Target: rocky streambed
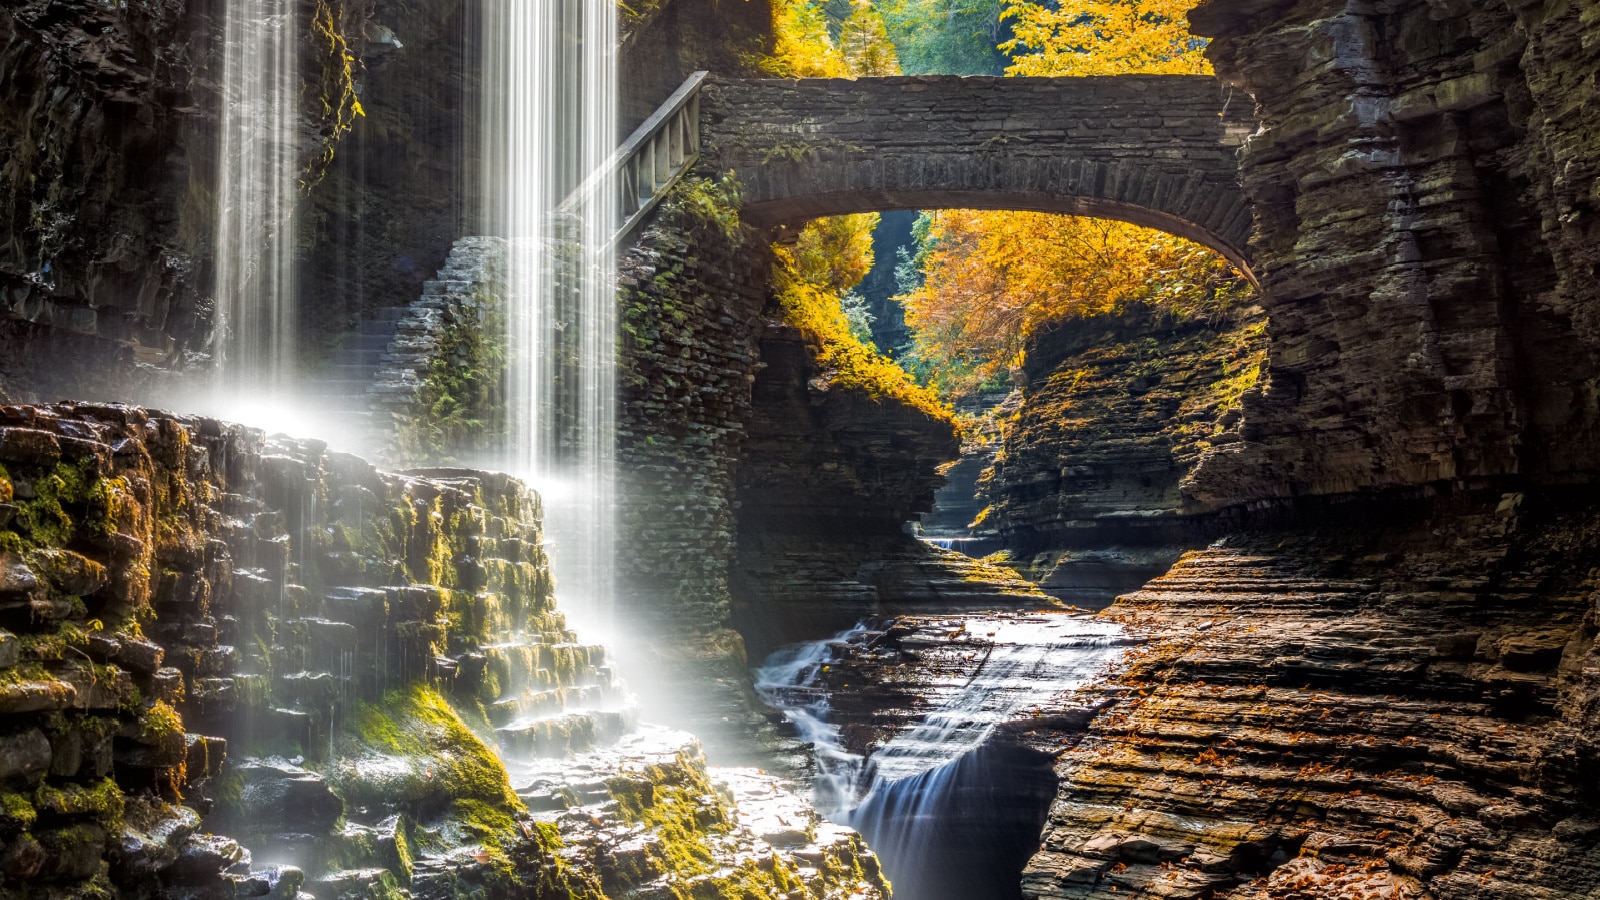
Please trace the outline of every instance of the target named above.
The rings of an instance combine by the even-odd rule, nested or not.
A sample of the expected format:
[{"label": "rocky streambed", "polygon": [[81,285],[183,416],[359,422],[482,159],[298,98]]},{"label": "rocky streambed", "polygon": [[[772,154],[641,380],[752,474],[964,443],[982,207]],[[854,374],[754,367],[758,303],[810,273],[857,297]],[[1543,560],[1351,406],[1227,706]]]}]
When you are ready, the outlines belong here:
[{"label": "rocky streambed", "polygon": [[811,773],[817,805],[834,819],[860,828],[880,855],[900,895],[919,899],[1019,897],[1022,867],[1034,851],[1058,782],[1051,763],[1070,724],[1080,728],[1107,702],[1093,685],[1139,640],[1114,622],[1056,611],[975,613],[911,616],[863,624],[830,640],[793,647],[775,654],[757,674],[757,689],[768,704],[782,711],[785,729],[814,750]]},{"label": "rocky streambed", "polygon": [[[802,724],[797,736],[828,745],[819,778],[846,773],[854,804],[841,818],[860,826],[907,897],[1168,898],[1582,898],[1600,889],[1600,827],[1595,816],[1597,633],[1595,554],[1600,548],[1600,521],[1584,491],[1561,494],[1481,493],[1375,510],[1356,506],[1313,524],[1248,530],[1183,558],[1173,569],[1090,620],[1136,636],[1114,666],[1064,692],[1030,699],[989,730],[978,749],[941,770],[904,766],[917,753],[897,754],[975,682],[1009,627],[1041,616],[1022,614],[911,617],[866,625],[814,650],[810,671],[770,697]],[[933,851],[902,881],[899,836],[888,824],[921,822],[920,845]],[[902,791],[883,791],[873,776],[896,772]]]}]

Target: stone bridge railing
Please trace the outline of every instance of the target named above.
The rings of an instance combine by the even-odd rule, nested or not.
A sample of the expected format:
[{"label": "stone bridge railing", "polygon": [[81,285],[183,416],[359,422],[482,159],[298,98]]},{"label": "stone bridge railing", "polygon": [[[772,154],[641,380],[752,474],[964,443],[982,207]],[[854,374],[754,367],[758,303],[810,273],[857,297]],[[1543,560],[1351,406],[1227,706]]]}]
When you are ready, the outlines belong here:
[{"label": "stone bridge railing", "polygon": [[1014,78],[920,76],[860,79],[711,80],[703,91],[701,127],[704,152],[699,171],[712,175],[734,169],[744,188],[746,217],[758,224],[785,224],[825,215],[893,209],[976,208],[1031,210],[1112,218],[1165,230],[1213,247],[1247,270],[1252,213],[1239,184],[1237,153],[1245,138],[1256,129],[1252,99],[1207,76],[1119,76],[1076,78]]},{"label": "stone bridge railing", "polygon": [[664,198],[681,177],[691,171],[700,158],[700,92],[709,75],[705,70],[692,74],[622,145],[599,169],[592,173],[557,209],[558,221],[571,221],[583,215],[585,210],[611,186],[615,189],[617,231],[614,240],[620,241],[633,231]]}]

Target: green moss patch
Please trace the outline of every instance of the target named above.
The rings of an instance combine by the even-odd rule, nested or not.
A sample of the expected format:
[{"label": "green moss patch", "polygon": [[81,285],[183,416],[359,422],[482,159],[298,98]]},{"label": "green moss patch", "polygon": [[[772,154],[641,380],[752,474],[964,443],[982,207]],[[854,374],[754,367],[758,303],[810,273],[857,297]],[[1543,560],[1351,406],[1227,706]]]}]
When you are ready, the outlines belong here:
[{"label": "green moss patch", "polygon": [[730,869],[725,852],[720,855],[716,849],[717,840],[735,828],[727,813],[731,803],[710,781],[704,768],[681,755],[673,764],[648,766],[642,771],[608,780],[607,786],[625,820],[645,826],[661,840],[649,850],[659,868],[674,875],[666,887],[677,900],[761,898],[805,895],[799,878],[782,865],[766,868],[749,859]]},{"label": "green moss patch", "polygon": [[506,770],[496,753],[467,725],[454,707],[434,688],[420,684],[388,694],[380,704],[359,704],[348,718],[339,737],[339,760],[330,773],[335,786],[348,802],[364,805],[389,803],[425,823],[452,822],[483,839],[512,830],[515,816],[525,809],[512,790]]}]

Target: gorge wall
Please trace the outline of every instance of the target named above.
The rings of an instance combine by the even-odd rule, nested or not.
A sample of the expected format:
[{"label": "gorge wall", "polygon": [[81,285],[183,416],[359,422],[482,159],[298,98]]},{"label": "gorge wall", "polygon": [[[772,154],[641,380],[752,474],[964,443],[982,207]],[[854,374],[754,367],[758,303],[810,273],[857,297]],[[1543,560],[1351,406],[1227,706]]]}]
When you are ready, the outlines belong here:
[{"label": "gorge wall", "polygon": [[[47,393],[125,397],[207,350],[211,337],[210,259],[218,173],[216,132],[220,107],[221,19],[205,4],[134,2],[119,4],[33,2],[10,5],[0,13],[0,71],[7,86],[0,135],[6,161],[0,175],[0,289],[11,334],[0,373],[20,398]],[[299,61],[309,102],[299,125],[298,148],[306,183],[316,183],[356,111],[353,58],[362,52],[369,3],[320,0],[305,11],[309,28]],[[51,358],[71,358],[75,369],[39,364]]]},{"label": "gorge wall", "polygon": [[1197,552],[1108,611],[1150,639],[1118,682],[1088,701],[1111,705],[1086,725],[1058,724],[1060,793],[1023,884],[1027,897],[1582,897],[1600,888],[1588,770],[1594,766],[1594,530],[1593,461],[1592,215],[1595,99],[1582,85],[1596,72],[1592,4],[1210,2],[1192,14],[1223,77],[1256,97],[1261,128],[1242,153],[1243,180],[1257,210],[1252,246],[1268,324],[1268,364],[1261,390],[1244,392],[1239,440],[1209,447],[1182,483],[1182,507],[1196,513],[1292,500],[1300,512],[1276,526],[1236,519],[1226,540]]},{"label": "gorge wall", "polygon": [[1593,497],[1586,492],[1555,502],[1519,495],[1483,497],[1380,523],[1367,519],[1236,537],[1185,558],[1168,574],[1113,607],[1119,618],[1155,637],[1112,688],[1111,711],[1061,738],[1072,747],[1056,764],[1064,785],[1024,882],[1029,897],[1349,897],[1578,897],[1600,888],[1593,789],[1596,679]]},{"label": "gorge wall", "polygon": [[1097,609],[1165,571],[1184,550],[1203,546],[1229,527],[1224,519],[1191,513],[1183,494],[1186,480],[1204,453],[1240,440],[1243,399],[1258,388],[1266,360],[1266,318],[1253,306],[1177,323],[1147,309],[1060,323],[1031,337],[1021,371],[1023,385],[1001,414],[999,448],[976,493],[985,505],[983,525],[1005,549],[1005,561],[1062,601]]},{"label": "gorge wall", "polygon": [[1221,76],[1255,97],[1261,130],[1244,145],[1240,172],[1256,213],[1251,245],[1271,326],[1270,373],[1262,393],[1246,401],[1243,440],[1204,458],[1184,492],[1196,510],[1258,500],[1525,474],[1545,481],[1587,480],[1596,469],[1591,259],[1584,242],[1591,236],[1596,107],[1579,86],[1596,71],[1588,4],[1412,2],[1370,6],[1310,2],[1203,3],[1191,16],[1197,31],[1215,39],[1210,53]]},{"label": "gorge wall", "polygon": [[920,607],[978,608],[1045,602],[1045,598],[1006,570],[926,545],[908,533],[907,523],[931,508],[944,465],[960,451],[952,422],[839,379],[820,364],[814,342],[792,325],[769,320],[760,341],[762,369],[755,379],[745,450],[736,474],[737,548],[732,561],[732,621],[748,642],[755,661],[781,645],[824,637],[846,629],[862,619]]}]

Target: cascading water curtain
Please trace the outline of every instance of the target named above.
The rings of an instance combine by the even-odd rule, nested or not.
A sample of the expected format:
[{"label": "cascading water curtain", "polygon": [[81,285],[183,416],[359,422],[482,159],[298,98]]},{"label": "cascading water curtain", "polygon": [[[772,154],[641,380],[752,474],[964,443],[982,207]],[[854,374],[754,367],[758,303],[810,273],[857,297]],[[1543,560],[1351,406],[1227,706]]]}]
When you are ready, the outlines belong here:
[{"label": "cascading water curtain", "polygon": [[590,627],[606,627],[610,616],[613,560],[616,328],[614,243],[619,222],[615,174],[606,167],[617,148],[616,10],[614,0],[485,0],[483,23],[483,105],[486,232],[507,238],[507,469],[530,480],[543,494],[564,606]]},{"label": "cascading water curtain", "polygon": [[296,61],[298,47],[294,0],[227,0],[225,14],[223,96],[215,260],[216,334],[214,341],[216,383],[225,404],[246,397],[281,397],[293,386],[295,330],[294,213],[299,191],[297,135],[299,77]]}]

